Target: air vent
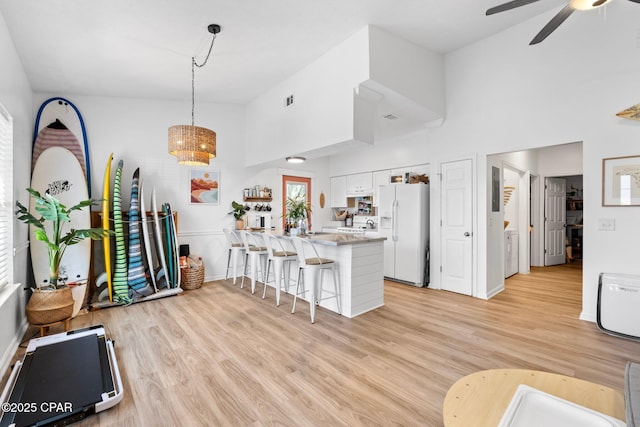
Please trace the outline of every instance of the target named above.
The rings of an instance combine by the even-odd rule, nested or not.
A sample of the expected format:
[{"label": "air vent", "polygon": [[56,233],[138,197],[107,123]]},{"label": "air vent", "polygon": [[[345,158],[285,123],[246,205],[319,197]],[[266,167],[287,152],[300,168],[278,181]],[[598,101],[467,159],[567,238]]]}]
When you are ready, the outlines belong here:
[{"label": "air vent", "polygon": [[387,113],[389,114],[382,115],[382,118],[389,120],[397,120],[399,117],[392,113]]},{"label": "air vent", "polygon": [[288,96],[287,96],[285,100],[285,106],[291,106],[293,104],[294,100],[293,94]]}]

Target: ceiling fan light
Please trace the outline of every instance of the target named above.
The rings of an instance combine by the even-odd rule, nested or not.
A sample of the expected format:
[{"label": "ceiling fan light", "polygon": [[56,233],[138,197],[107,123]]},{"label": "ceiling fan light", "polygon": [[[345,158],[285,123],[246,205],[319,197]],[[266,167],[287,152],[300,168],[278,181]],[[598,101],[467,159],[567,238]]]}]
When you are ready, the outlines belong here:
[{"label": "ceiling fan light", "polygon": [[570,6],[577,10],[590,10],[598,8],[605,5],[612,0],[570,0]]}]

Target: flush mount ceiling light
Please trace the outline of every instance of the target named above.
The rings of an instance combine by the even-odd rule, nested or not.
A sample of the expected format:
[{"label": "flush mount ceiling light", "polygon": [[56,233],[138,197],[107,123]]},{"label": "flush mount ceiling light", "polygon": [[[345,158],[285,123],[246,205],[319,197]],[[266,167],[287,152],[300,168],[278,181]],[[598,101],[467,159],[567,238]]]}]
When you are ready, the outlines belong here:
[{"label": "flush mount ceiling light", "polygon": [[193,166],[208,165],[210,159],[216,157],[216,133],[212,130],[194,125],[195,85],[195,67],[203,67],[207,62],[212,51],[216,36],[221,31],[221,27],[215,23],[208,26],[208,30],[212,35],[212,39],[210,47],[206,57],[201,65],[195,61],[195,57],[191,57],[192,63],[192,83],[191,87],[192,103],[191,116],[192,120],[191,125],[175,125],[170,127],[168,131],[168,150],[170,155],[176,156],[179,164]]},{"label": "flush mount ceiling light", "polygon": [[290,157],[286,157],[286,161],[290,163],[303,163],[306,159],[306,158],[299,156],[288,156]]},{"label": "flush mount ceiling light", "polygon": [[[569,0],[568,4],[556,14],[534,38],[530,43],[530,45],[536,44],[541,42],[560,26],[575,10],[582,11],[586,11],[596,9],[609,3],[613,0]],[[533,3],[540,0],[514,0],[486,10],[486,15],[490,15]],[[640,0],[628,0],[635,3],[640,3]]]}]

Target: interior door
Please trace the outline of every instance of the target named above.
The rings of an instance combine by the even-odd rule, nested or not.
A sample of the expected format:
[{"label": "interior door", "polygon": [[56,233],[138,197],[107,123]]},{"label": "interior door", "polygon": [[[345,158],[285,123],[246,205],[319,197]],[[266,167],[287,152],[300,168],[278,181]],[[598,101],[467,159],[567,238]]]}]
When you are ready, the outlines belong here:
[{"label": "interior door", "polygon": [[566,263],[565,242],[566,212],[566,180],[563,178],[545,178],[545,266],[562,264]]},{"label": "interior door", "polygon": [[446,163],[442,163],[440,167],[441,175],[441,219],[442,289],[472,296],[473,285],[472,268],[472,244],[473,240],[472,217],[472,187],[473,183],[472,168],[472,159],[467,159]]}]

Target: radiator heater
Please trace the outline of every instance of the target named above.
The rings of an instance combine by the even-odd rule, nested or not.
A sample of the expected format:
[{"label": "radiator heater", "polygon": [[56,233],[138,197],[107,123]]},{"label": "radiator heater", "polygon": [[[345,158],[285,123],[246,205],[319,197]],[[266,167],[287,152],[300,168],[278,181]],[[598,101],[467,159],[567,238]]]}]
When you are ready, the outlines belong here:
[{"label": "radiator heater", "polygon": [[640,276],[610,273],[601,273],[599,278],[597,312],[597,323],[599,328],[606,333],[617,336],[636,340],[640,340]]}]

